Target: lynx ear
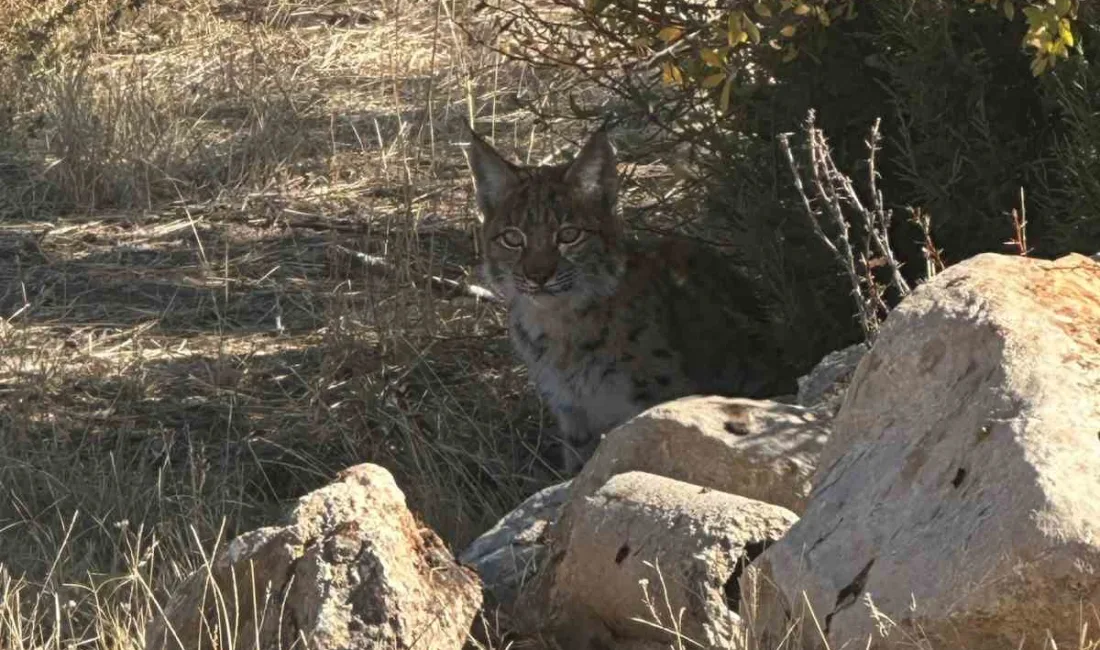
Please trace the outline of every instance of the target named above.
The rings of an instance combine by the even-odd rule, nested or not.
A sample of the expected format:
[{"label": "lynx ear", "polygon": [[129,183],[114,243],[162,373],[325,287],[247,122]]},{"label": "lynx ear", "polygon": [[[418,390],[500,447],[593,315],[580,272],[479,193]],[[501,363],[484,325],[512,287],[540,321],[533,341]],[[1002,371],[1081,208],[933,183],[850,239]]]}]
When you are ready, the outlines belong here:
[{"label": "lynx ear", "polygon": [[596,202],[608,211],[612,210],[617,199],[619,182],[616,165],[616,156],[605,129],[601,128],[593,134],[577,156],[570,164],[565,175],[566,182],[571,185],[581,200],[588,202]]},{"label": "lynx ear", "polygon": [[495,217],[503,200],[519,182],[516,167],[502,157],[486,142],[475,133],[468,124],[467,129],[471,141],[468,158],[474,176],[478,206],[484,219],[491,219]]}]

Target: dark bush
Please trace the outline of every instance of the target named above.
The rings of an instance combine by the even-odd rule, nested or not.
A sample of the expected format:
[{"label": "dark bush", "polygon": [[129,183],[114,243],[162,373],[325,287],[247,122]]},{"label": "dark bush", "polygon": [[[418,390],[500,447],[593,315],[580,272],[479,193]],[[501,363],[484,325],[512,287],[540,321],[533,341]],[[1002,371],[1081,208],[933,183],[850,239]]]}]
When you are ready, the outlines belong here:
[{"label": "dark bush", "polygon": [[[782,132],[799,132],[810,108],[829,139],[837,164],[859,183],[866,181],[866,137],[876,118],[882,118],[879,188],[895,214],[890,237],[911,283],[924,277],[923,234],[906,216],[913,207],[931,216],[931,233],[948,265],[983,251],[1012,252],[1013,222],[1010,213],[1023,199],[1032,254],[1045,257],[1100,249],[1100,78],[1091,63],[1097,60],[1097,9],[1062,0],[1039,9],[1023,3],[924,0],[824,1],[795,12],[800,2],[714,4],[683,0],[553,0],[560,11],[551,24],[544,9],[512,2],[498,8],[507,55],[532,61],[554,71],[559,113],[547,108],[546,118],[609,119],[622,127],[618,139],[625,156],[642,161],[674,157],[691,162],[697,184],[681,183],[687,206],[674,227],[715,241],[756,273],[782,313],[793,361],[803,368],[827,351],[859,338],[849,284],[813,232],[775,139]],[[639,230],[675,211],[668,201],[646,214],[630,213]],[[756,34],[740,35],[750,21]]]}]

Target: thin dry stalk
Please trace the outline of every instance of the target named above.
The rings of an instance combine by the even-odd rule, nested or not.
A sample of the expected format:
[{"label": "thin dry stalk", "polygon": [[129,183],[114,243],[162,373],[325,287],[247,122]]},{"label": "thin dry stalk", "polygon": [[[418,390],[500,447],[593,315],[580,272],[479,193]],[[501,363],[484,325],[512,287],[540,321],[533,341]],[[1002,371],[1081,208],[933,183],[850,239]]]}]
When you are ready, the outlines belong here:
[{"label": "thin dry stalk", "polygon": [[1005,245],[1014,248],[1017,254],[1021,256],[1028,256],[1032,250],[1028,247],[1027,238],[1027,223],[1024,187],[1021,187],[1019,197],[1019,208],[1013,208],[1010,214],[1013,226],[1013,235],[1011,240],[1005,242]]},{"label": "thin dry stalk", "polygon": [[685,607],[674,608],[669,599],[667,586],[658,558],[652,562],[644,561],[645,565],[654,570],[659,584],[660,594],[660,602],[656,601],[650,590],[650,584],[648,578],[640,581],[642,592],[643,603],[649,615],[648,619],[635,617],[630,620],[667,634],[671,641],[672,650],[683,650],[687,647],[705,649],[699,642],[684,635],[682,622],[685,611]]},{"label": "thin dry stalk", "polygon": [[922,255],[925,261],[925,278],[933,278],[946,267],[942,254],[942,250],[937,247],[934,241],[931,230],[931,216],[919,208],[909,208],[911,222],[919,228],[922,234]]}]

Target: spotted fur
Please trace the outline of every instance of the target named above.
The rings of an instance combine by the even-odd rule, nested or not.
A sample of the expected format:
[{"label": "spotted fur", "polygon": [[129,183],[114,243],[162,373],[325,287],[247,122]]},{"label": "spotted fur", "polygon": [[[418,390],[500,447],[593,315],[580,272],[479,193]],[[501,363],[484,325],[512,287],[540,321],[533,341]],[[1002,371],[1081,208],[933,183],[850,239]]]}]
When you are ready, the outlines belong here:
[{"label": "spotted fur", "polygon": [[469,153],[482,217],[483,275],[508,306],[511,344],[529,369],[531,380],[555,416],[563,442],[563,468],[571,474],[583,464],[603,433],[651,406],[680,396],[703,393],[760,397],[792,389],[778,377],[776,360],[758,300],[722,258],[687,242],[669,239],[648,250],[627,244],[615,210],[618,190],[615,154],[604,130],[597,131],[573,160],[556,166],[521,167],[508,162],[474,133]]}]

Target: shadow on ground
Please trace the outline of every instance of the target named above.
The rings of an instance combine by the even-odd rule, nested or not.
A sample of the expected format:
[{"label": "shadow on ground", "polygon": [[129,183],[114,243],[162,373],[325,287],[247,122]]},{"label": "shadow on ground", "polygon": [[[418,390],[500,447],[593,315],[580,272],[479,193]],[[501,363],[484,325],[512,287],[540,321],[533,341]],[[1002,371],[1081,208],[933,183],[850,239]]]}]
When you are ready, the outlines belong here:
[{"label": "shadow on ground", "polygon": [[16,549],[39,536],[33,551],[4,553],[8,567],[40,575],[49,568],[39,547],[58,543],[57,524],[81,513],[69,544],[66,560],[109,572],[127,559],[103,538],[117,536],[116,523],[145,527],[145,534],[188,538],[179,525],[193,526],[202,543],[276,520],[291,502],[353,463],[375,462],[391,469],[413,508],[449,542],[461,546],[550,479],[541,457],[546,447],[544,417],[507,345],[497,307],[425,278],[463,279],[472,253],[465,231],[441,226],[426,229],[409,242],[373,235],[365,223],[325,231],[307,227],[161,219],[139,222],[106,217],[0,231],[0,340],[5,350],[0,369],[0,483],[10,498],[0,504],[0,549]]}]

